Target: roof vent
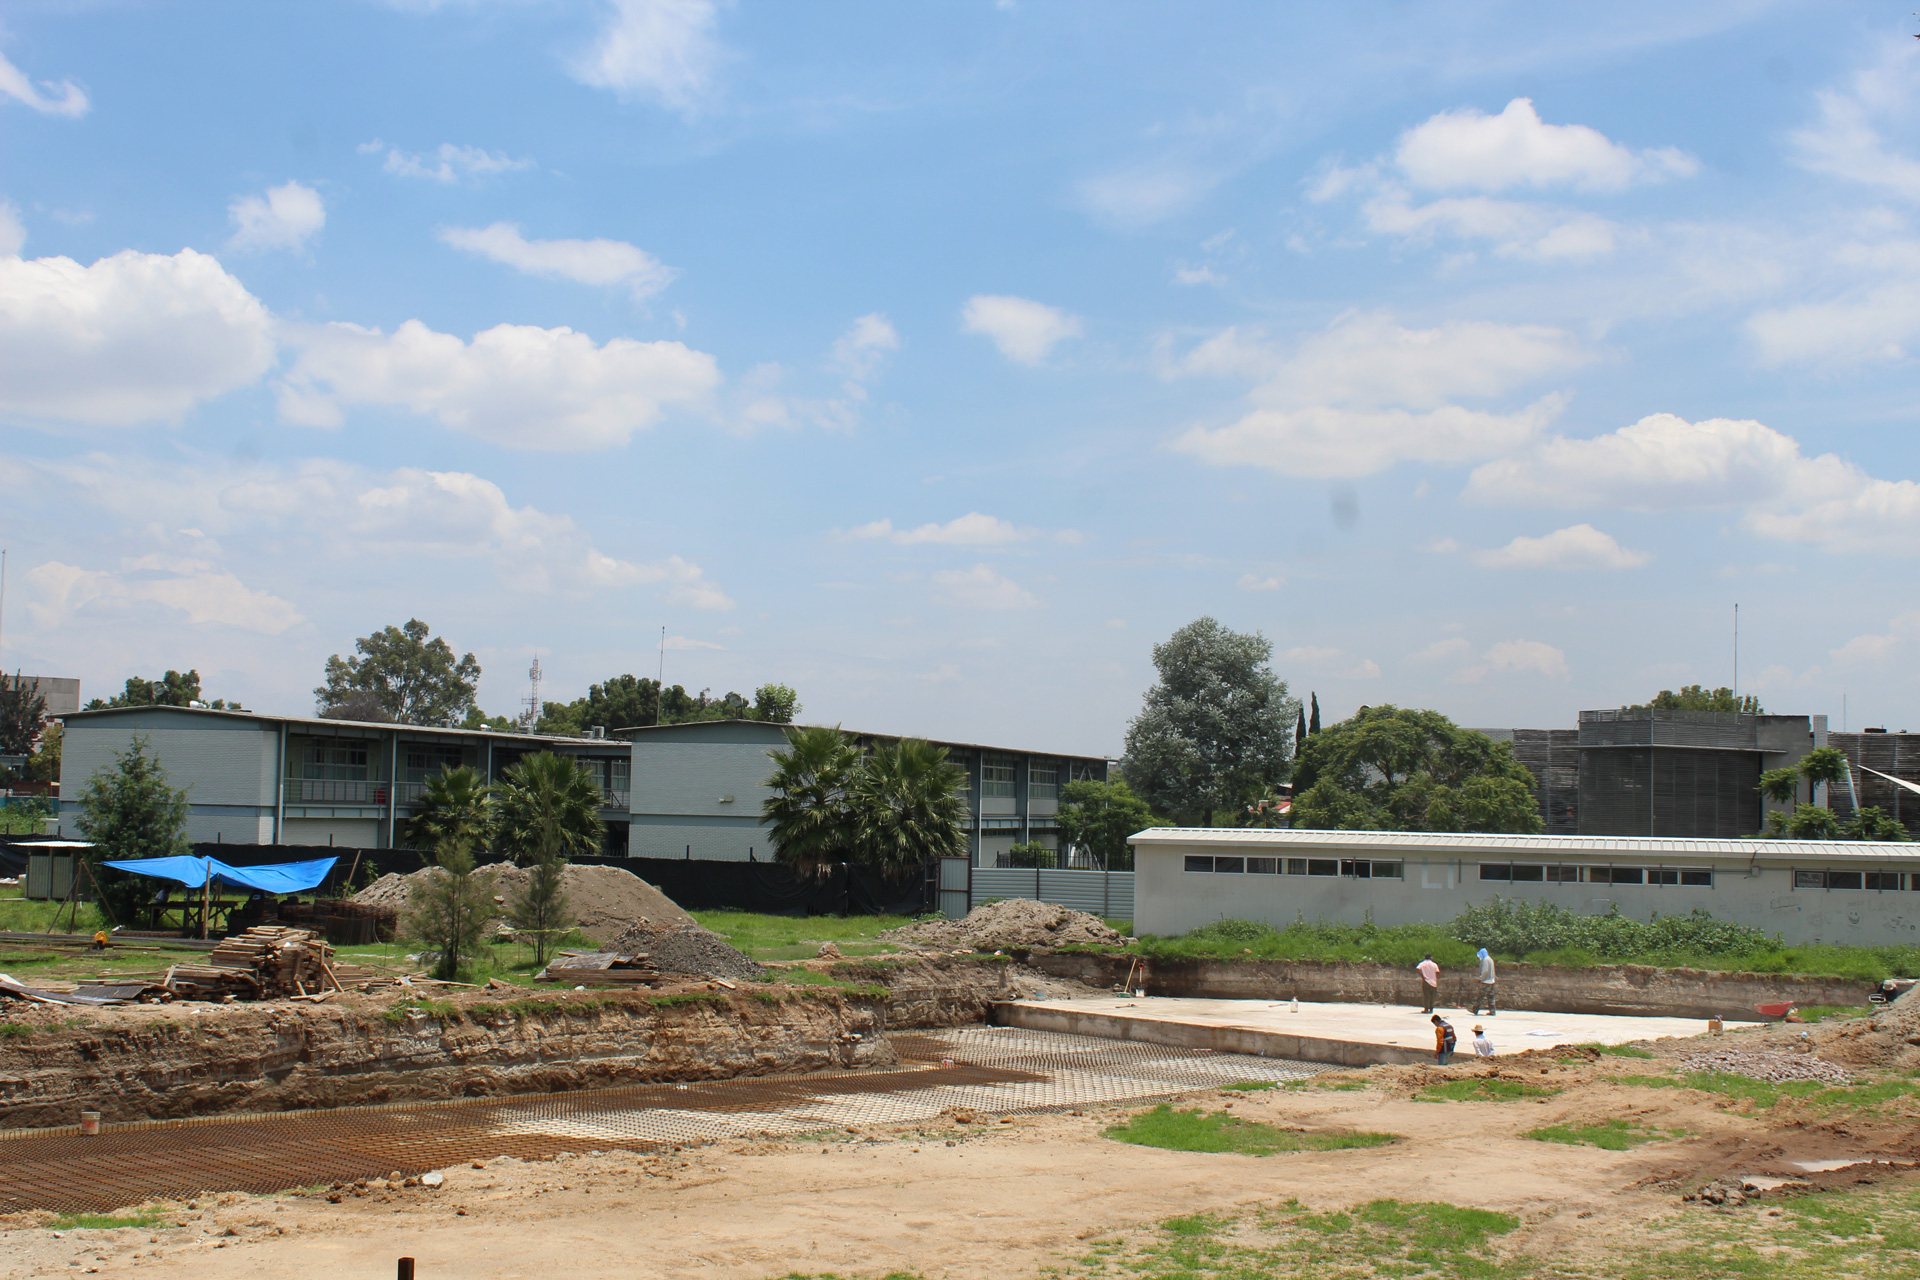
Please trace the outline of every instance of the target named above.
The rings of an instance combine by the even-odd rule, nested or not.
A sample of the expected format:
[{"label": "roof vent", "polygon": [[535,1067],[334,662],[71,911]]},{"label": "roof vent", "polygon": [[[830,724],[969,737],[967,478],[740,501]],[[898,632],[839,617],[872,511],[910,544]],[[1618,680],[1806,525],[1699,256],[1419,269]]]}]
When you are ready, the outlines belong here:
[{"label": "roof vent", "polygon": [[587,731],[587,737],[593,739],[604,739],[606,736],[606,728],[603,726],[590,726]]}]

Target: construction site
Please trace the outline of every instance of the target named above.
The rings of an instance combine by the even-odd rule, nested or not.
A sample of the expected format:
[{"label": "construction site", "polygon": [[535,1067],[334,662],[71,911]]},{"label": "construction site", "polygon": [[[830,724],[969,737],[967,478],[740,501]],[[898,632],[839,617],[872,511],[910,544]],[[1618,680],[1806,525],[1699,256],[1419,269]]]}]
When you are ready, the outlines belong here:
[{"label": "construction site", "polygon": [[[833,917],[785,920],[781,945],[737,947],[627,871],[577,866],[567,873],[580,946],[478,983],[444,981],[388,935],[414,878],[389,874],[342,904],[301,905],[220,939],[15,932],[0,943],[0,1222],[5,1274],[327,1275],[522,1276],[553,1269],[607,1276],[1441,1275],[1718,1275],[1715,1259],[1754,1263],[1739,1274],[1860,1274],[1880,1244],[1833,1227],[1834,1214],[1876,1212],[1877,1233],[1913,1228],[1904,1192],[1920,1159],[1920,1002],[1909,985],[1617,965],[1574,970],[1512,964],[1501,973],[1499,1014],[1470,1015],[1475,975],[1446,974],[1435,994],[1459,1054],[1443,1062],[1417,973],[1384,964],[1151,958],[1100,917],[1022,898],[860,935]],[[310,917],[363,918],[374,941],[335,948]],[[499,948],[523,945],[496,921]]]}]

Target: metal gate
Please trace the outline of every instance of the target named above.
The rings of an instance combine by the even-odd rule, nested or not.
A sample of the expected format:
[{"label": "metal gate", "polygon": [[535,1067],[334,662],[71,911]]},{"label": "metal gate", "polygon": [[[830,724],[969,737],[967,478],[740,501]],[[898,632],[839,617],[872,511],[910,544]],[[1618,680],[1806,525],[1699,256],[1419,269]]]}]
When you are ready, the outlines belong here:
[{"label": "metal gate", "polygon": [[949,919],[958,919],[965,916],[970,909],[972,866],[969,857],[944,857],[939,860],[937,909]]}]

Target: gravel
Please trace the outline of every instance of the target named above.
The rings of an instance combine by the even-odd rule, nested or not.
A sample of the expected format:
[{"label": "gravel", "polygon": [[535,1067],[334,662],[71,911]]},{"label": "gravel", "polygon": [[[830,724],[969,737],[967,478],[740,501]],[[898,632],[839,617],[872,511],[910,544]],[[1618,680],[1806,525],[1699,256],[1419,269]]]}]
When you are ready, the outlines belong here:
[{"label": "gravel", "polygon": [[1680,1065],[1684,1070],[1731,1073],[1769,1082],[1818,1081],[1840,1084],[1853,1084],[1855,1077],[1845,1068],[1810,1055],[1788,1055],[1723,1049],[1692,1055],[1682,1059]]},{"label": "gravel", "polygon": [[624,930],[609,942],[607,949],[625,954],[647,954],[653,967],[662,973],[744,980],[759,979],[764,973],[763,968],[727,942],[722,936],[696,924],[664,927],[637,925]]},{"label": "gravel", "polygon": [[924,921],[878,934],[878,940],[916,948],[990,950],[1053,948],[1071,945],[1120,945],[1128,940],[1095,915],[1029,899],[1010,899],[976,908],[961,920]]}]

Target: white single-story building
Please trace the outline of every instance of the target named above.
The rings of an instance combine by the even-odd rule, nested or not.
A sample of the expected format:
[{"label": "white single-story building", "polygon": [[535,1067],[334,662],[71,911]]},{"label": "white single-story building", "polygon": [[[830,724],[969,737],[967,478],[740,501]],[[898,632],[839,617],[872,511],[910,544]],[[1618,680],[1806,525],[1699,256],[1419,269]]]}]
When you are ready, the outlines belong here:
[{"label": "white single-story building", "polygon": [[1899,945],[1920,942],[1920,843],[1741,839],[1705,839],[1303,830],[1156,828],[1135,834],[1135,930],[1141,934],[1176,935],[1223,918],[1256,920],[1284,927],[1298,920],[1388,925],[1443,922],[1496,896],[1553,903],[1579,913],[1604,914],[1614,909],[1638,919],[1704,909],[1717,918],[1760,928],[1793,944]]}]

